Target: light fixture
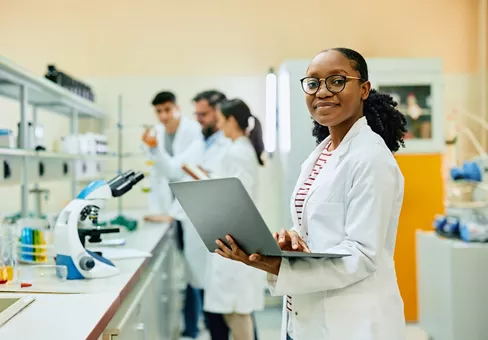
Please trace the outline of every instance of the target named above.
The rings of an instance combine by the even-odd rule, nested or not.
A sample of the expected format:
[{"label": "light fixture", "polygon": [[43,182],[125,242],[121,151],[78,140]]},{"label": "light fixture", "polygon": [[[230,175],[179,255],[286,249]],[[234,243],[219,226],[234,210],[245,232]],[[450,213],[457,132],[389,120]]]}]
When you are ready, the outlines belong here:
[{"label": "light fixture", "polygon": [[265,136],[265,148],[268,153],[271,154],[276,150],[277,126],[277,78],[272,67],[270,69],[266,77],[266,116],[265,127],[266,131]]},{"label": "light fixture", "polygon": [[279,103],[279,139],[280,151],[284,153],[288,153],[291,149],[291,116],[290,88],[290,76],[288,72],[284,69],[279,72],[278,81],[278,89],[279,93],[278,97]]}]

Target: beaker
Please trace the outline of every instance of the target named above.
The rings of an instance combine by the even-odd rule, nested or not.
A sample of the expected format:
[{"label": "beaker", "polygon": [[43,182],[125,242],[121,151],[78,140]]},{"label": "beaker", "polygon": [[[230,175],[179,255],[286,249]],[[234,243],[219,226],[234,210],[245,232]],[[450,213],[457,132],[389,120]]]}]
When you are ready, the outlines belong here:
[{"label": "beaker", "polygon": [[145,126],[145,132],[143,133],[142,140],[146,146],[147,145],[149,148],[153,148],[157,147],[158,142],[157,141],[157,132],[154,126]]}]

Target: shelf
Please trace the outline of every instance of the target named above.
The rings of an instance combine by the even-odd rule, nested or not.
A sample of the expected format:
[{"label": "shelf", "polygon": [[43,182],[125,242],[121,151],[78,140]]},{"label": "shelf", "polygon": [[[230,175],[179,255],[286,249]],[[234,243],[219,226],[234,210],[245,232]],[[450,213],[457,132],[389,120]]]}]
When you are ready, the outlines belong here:
[{"label": "shelf", "polygon": [[20,85],[25,85],[28,89],[28,94],[27,96],[29,104],[61,114],[71,116],[73,110],[77,110],[79,117],[103,118],[107,115],[102,109],[92,102],[74,94],[54,83],[42,77],[37,76],[24,69],[5,58],[0,55],[0,95],[14,99],[20,100]]},{"label": "shelf", "polygon": [[75,159],[79,158],[79,155],[75,154],[59,153],[43,151],[39,151],[19,149],[4,148],[0,148],[0,156],[5,156],[28,157],[34,158],[53,159]]},{"label": "shelf", "polygon": [[101,155],[91,155],[83,154],[78,156],[77,158],[85,160],[104,161],[116,160],[117,158],[117,156],[113,154]]},{"label": "shelf", "polygon": [[67,160],[74,159],[90,160],[103,161],[115,160],[117,155],[93,155],[77,154],[61,153],[45,151],[39,151],[19,149],[4,148],[0,148],[0,156],[5,156],[24,157],[46,159],[63,159]]}]

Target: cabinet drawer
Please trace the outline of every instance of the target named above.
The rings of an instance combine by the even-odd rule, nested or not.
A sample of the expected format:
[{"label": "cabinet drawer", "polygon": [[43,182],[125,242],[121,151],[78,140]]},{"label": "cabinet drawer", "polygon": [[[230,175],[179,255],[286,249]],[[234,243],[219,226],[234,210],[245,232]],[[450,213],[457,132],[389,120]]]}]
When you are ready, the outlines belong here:
[{"label": "cabinet drawer", "polygon": [[143,312],[148,308],[143,304],[148,300],[146,296],[152,294],[152,288],[154,280],[154,275],[151,271],[142,276],[138,284],[135,285],[132,291],[127,297],[107,328],[107,336],[111,331],[115,330],[118,335],[112,336],[110,340],[152,340],[147,334],[147,326],[148,328],[146,317],[147,313]]}]

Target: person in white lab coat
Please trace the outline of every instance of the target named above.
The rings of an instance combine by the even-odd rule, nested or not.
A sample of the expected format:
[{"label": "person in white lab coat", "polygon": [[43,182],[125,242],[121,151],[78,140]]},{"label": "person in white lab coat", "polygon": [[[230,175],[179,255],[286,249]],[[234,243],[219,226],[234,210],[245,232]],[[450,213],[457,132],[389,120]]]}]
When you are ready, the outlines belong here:
[{"label": "person in white lab coat", "polygon": [[[199,143],[194,143],[182,153],[177,156],[170,155],[166,150],[160,149],[156,157],[156,165],[163,175],[171,181],[189,180],[188,176],[181,167],[186,163],[201,166],[208,174],[213,174],[220,165],[221,160],[231,143],[217,127],[217,113],[216,108],[219,102],[227,98],[222,92],[215,90],[209,90],[198,93],[193,99],[195,107],[195,113],[201,133]],[[186,338],[197,338],[199,334],[199,318],[203,310],[203,289],[205,285],[208,251],[178,202],[174,203],[166,214],[151,216],[150,221],[161,222],[175,222],[181,225],[183,230],[183,243],[184,253],[188,269],[189,279],[185,294],[184,317],[184,329],[181,335]]]},{"label": "person in white lab coat", "polygon": [[[264,309],[264,296],[265,278],[264,273],[254,268],[221,257],[216,254],[212,254],[205,290],[204,310],[209,313],[210,336],[212,340],[229,340],[229,328],[234,340],[253,340],[255,336],[252,312]],[[221,162],[221,167],[210,177],[234,177],[240,179],[252,198],[256,198],[259,166],[264,165],[262,158],[264,147],[262,136],[262,129],[259,120],[252,115],[248,107],[241,99],[225,100],[219,104],[219,128],[232,142]],[[222,313],[227,327],[222,327],[218,317]]]},{"label": "person in white lab coat", "polygon": [[281,339],[308,340],[404,340],[406,336],[403,303],[398,287],[393,257],[399,217],[403,200],[404,180],[393,154],[403,143],[406,119],[396,108],[396,104],[390,96],[371,89],[366,61],[358,52],[343,47],[323,51],[314,58],[301,82],[307,106],[315,125],[313,132],[319,146],[304,163],[291,202],[291,209],[294,225],[291,231],[283,230],[275,236],[281,248],[287,250],[321,252],[346,252],[352,256],[336,259],[299,259],[293,260],[243,253],[228,234],[231,249],[218,239],[218,254],[268,272],[268,283],[272,295],[284,295],[284,308]]},{"label": "person in white lab coat", "polygon": [[[219,103],[226,100],[226,96],[221,92],[216,90],[207,90],[197,94],[193,99],[195,106],[195,113],[197,120],[202,125],[202,130],[205,140],[205,151],[202,162],[200,165],[211,177],[219,166],[223,157],[226,153],[231,142],[217,126],[217,108]],[[228,335],[230,330],[227,325],[222,314],[218,313],[212,313],[206,312],[206,323],[211,333],[219,332]],[[254,339],[258,340],[258,335],[256,326],[254,313],[252,314],[254,329]]]},{"label": "person in white lab coat", "polygon": [[179,108],[176,101],[176,96],[170,92],[165,91],[157,94],[152,102],[155,112],[160,124],[156,125],[156,141],[154,141],[154,137],[150,136],[149,131],[145,132],[142,139],[149,146],[150,156],[156,164],[152,167],[150,177],[151,191],[149,195],[149,214],[144,218],[149,221],[156,219],[157,216],[166,215],[170,210],[173,203],[173,196],[169,188],[168,183],[169,178],[160,163],[159,156],[161,151],[176,158],[180,158],[189,150],[196,149],[201,142],[201,131],[199,125],[195,122],[187,118],[180,115]]}]

